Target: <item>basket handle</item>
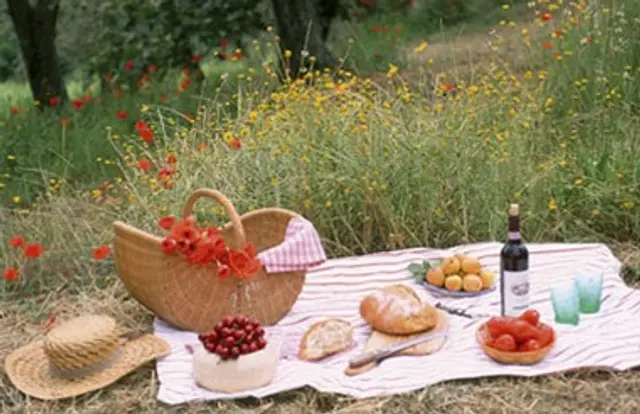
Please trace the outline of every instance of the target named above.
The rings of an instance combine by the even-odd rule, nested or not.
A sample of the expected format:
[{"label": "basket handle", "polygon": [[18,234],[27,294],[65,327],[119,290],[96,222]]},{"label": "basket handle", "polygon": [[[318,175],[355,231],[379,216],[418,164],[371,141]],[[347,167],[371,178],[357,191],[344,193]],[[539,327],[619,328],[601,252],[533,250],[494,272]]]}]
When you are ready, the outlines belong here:
[{"label": "basket handle", "polygon": [[205,188],[199,188],[186,201],[183,211],[183,217],[189,217],[193,212],[193,208],[197,200],[202,197],[207,197],[213,199],[221,205],[230,219],[234,230],[235,235],[234,239],[238,248],[243,248],[246,243],[246,237],[240,217],[232,203],[221,193],[217,191]]}]

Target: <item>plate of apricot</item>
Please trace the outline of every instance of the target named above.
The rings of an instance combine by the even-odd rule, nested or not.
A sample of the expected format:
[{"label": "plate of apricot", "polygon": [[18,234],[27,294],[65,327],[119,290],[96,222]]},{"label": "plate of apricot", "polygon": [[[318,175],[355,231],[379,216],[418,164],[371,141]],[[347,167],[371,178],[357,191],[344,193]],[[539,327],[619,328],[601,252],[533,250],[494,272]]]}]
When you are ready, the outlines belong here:
[{"label": "plate of apricot", "polygon": [[470,297],[482,295],[491,292],[495,290],[495,274],[483,268],[479,260],[473,257],[462,255],[456,255],[445,258],[439,263],[431,263],[424,261],[421,263],[413,263],[409,265],[408,269],[417,281],[423,284],[427,290],[439,296],[462,297]]},{"label": "plate of apricot", "polygon": [[500,316],[493,317],[479,327],[476,334],[476,338],[486,355],[498,362],[505,364],[533,365],[542,361],[553,347],[555,343],[555,332],[552,327],[540,321],[540,315],[536,310],[530,309],[518,317]]}]

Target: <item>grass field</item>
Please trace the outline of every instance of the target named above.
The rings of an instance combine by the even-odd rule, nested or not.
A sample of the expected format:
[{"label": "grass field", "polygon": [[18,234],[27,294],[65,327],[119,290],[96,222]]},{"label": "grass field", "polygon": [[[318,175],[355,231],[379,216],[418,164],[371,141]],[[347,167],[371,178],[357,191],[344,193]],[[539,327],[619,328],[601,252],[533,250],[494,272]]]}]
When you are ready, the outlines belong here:
[{"label": "grass field", "polygon": [[[438,247],[504,238],[507,203],[517,200],[524,209],[523,228],[527,241],[595,241],[607,243],[625,265],[623,277],[632,285],[640,283],[640,162],[640,41],[634,28],[640,21],[640,6],[634,2],[542,2],[524,13],[499,8],[497,26],[492,31],[475,25],[473,35],[452,29],[427,37],[405,33],[386,56],[374,55],[391,47],[384,40],[370,49],[374,74],[340,70],[336,73],[309,72],[304,80],[273,88],[274,67],[268,41],[253,44],[252,60],[212,67],[208,72],[212,85],[175,94],[180,82],[153,84],[150,90],[121,96],[97,96],[79,105],[39,114],[30,107],[24,86],[2,86],[0,114],[19,107],[0,130],[1,176],[0,261],[20,269],[19,281],[0,281],[0,357],[43,332],[41,326],[52,314],[61,320],[82,311],[105,311],[135,330],[149,331],[151,316],[132,300],[115,276],[112,260],[94,261],[91,250],[112,243],[111,223],[117,219],[154,232],[156,219],[168,214],[178,214],[186,197],[197,187],[215,188],[226,194],[241,212],[275,204],[304,214],[316,224],[331,257],[424,245]],[[104,391],[61,403],[40,403],[16,392],[0,369],[0,412],[76,412],[365,413],[443,412],[460,413],[527,412],[634,413],[640,411],[638,373],[579,372],[536,379],[504,378],[446,383],[403,396],[360,401],[302,390],[263,400],[169,408],[155,402],[157,384],[150,366]],[[40,258],[26,262],[6,243],[15,234],[42,245],[45,250]],[[201,203],[197,212],[200,218],[222,224],[224,213],[212,203]],[[366,25],[355,38],[350,52],[367,50],[357,43],[374,34]],[[74,97],[84,95],[73,85]]]}]

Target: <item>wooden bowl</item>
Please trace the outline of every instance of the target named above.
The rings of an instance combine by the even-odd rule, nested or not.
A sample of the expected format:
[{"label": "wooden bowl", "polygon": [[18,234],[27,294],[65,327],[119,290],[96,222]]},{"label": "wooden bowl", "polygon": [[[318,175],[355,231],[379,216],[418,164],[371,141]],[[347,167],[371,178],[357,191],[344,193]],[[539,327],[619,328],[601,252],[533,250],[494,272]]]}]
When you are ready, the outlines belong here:
[{"label": "wooden bowl", "polygon": [[500,350],[492,347],[486,344],[486,339],[488,336],[488,332],[486,328],[486,324],[482,324],[477,331],[476,338],[485,353],[491,358],[497,362],[504,364],[533,365],[542,361],[553,347],[555,343],[555,331],[552,340],[549,344],[535,351],[519,352],[509,352]]}]

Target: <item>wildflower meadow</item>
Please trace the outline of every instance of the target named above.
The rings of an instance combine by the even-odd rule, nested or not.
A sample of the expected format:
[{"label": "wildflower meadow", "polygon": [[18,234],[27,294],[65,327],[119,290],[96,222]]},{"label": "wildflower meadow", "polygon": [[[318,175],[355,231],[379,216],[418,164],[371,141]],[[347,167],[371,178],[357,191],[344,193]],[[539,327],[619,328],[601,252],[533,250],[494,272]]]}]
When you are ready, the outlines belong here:
[{"label": "wildflower meadow", "polygon": [[[193,57],[207,74],[202,82],[192,68],[179,70],[174,77],[155,79],[162,67],[127,58],[101,80],[112,86],[107,89],[70,80],[68,103],[53,97],[35,106],[25,82],[9,81],[0,85],[0,272],[0,348],[3,352],[22,338],[37,334],[27,323],[49,324],[75,309],[109,311],[142,330],[152,317],[129,297],[115,274],[112,255],[113,221],[120,220],[160,236],[159,219],[180,215],[185,201],[196,188],[205,187],[222,191],[241,213],[275,205],[301,213],[314,223],[331,258],[420,246],[441,247],[504,239],[507,207],[511,202],[521,203],[523,235],[528,242],[602,242],[612,247],[625,266],[624,277],[630,285],[640,282],[640,76],[640,3],[633,1],[539,0],[526,3],[492,2],[490,24],[472,19],[427,31],[410,20],[374,14],[338,25],[339,38],[331,44],[342,54],[335,68],[317,68],[312,55],[303,50],[300,76],[283,77],[279,68],[293,60],[293,51],[278,49],[279,36],[272,26],[265,27],[241,48],[225,40],[215,45],[225,59]],[[542,379],[487,379],[434,386],[423,391],[392,398],[358,401],[301,390],[271,399],[221,403],[210,409],[223,413],[380,412],[462,412],[465,404],[476,412],[511,412],[534,409],[543,412],[637,412],[640,375],[633,373],[569,373]],[[25,402],[0,371],[0,412],[172,412],[155,401],[155,382],[148,370],[125,379],[120,387],[68,403]],[[220,205],[202,200],[196,210],[199,220],[221,225],[228,220]],[[205,407],[192,406],[187,412],[205,412]]]}]

